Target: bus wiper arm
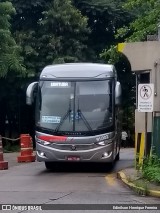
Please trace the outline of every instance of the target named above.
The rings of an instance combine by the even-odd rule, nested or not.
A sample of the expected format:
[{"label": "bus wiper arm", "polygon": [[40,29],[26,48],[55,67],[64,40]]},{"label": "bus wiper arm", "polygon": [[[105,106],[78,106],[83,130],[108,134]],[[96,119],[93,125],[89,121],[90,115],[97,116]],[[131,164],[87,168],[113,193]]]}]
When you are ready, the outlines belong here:
[{"label": "bus wiper arm", "polygon": [[89,129],[92,133],[93,131],[89,123],[88,122],[80,109],[77,110],[78,116],[79,117],[80,116],[84,122],[86,126],[88,129],[88,131]]},{"label": "bus wiper arm", "polygon": [[69,121],[70,119],[70,115],[72,110],[71,109],[71,98],[69,102],[69,107],[66,113],[65,113],[57,127],[56,126],[55,132],[58,132],[60,128],[64,122],[67,118],[69,115]]}]

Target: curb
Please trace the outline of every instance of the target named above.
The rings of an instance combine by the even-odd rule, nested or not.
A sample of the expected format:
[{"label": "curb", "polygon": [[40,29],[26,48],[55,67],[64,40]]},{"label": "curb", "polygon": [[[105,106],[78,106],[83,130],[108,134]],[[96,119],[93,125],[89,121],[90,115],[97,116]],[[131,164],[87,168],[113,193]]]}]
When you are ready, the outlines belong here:
[{"label": "curb", "polygon": [[149,195],[155,197],[160,197],[160,191],[150,190],[147,189],[147,191],[145,188],[136,186],[134,183],[128,181],[127,177],[123,171],[121,171],[117,173],[117,178],[122,180],[122,182],[129,186],[129,187],[135,191],[139,194],[144,195]]}]

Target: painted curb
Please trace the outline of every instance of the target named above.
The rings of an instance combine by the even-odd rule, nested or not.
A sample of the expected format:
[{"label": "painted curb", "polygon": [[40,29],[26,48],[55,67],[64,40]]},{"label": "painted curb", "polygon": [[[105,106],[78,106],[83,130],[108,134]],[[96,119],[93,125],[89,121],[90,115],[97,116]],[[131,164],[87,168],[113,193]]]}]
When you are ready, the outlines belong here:
[{"label": "painted curb", "polygon": [[[145,188],[136,186],[136,185],[131,182],[128,181],[127,177],[123,171],[121,171],[117,173],[117,178],[121,179],[123,183],[124,183],[134,190],[140,194],[145,195],[146,193],[146,192]],[[155,197],[160,197],[160,191],[150,190],[147,189],[147,195],[149,195]]]}]

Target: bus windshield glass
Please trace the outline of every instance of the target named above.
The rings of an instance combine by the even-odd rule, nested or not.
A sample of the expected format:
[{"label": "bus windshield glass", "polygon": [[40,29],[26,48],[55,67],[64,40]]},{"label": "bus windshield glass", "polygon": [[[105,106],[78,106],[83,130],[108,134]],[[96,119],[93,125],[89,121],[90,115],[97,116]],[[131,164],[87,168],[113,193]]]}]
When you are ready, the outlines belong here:
[{"label": "bus windshield glass", "polygon": [[94,131],[103,129],[109,127],[113,126],[113,85],[112,87],[113,81],[111,80],[103,80],[101,81],[86,81],[70,82],[46,81],[40,82],[40,84],[37,98],[36,111],[36,126],[40,127],[55,131],[61,132],[79,132]]}]

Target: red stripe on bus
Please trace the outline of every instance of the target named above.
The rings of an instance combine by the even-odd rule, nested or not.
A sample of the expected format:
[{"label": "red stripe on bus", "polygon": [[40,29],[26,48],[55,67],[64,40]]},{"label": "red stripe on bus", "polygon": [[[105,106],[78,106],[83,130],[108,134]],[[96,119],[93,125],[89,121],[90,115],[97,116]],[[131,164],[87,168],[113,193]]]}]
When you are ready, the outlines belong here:
[{"label": "red stripe on bus", "polygon": [[67,137],[65,136],[52,136],[40,135],[42,136],[38,136],[38,139],[50,142],[59,141],[66,141],[67,139]]}]

